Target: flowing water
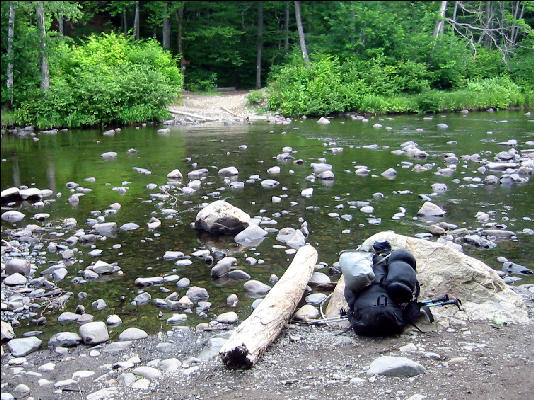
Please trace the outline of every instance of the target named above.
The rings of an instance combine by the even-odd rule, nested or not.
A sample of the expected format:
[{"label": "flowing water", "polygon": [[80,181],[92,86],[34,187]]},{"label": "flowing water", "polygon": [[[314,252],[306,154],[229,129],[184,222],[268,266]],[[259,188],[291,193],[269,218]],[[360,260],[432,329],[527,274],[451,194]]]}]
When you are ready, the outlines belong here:
[{"label": "flowing water", "polygon": [[[236,310],[242,319],[249,314],[253,299],[245,294],[242,281],[213,281],[210,277],[210,267],[193,257],[191,266],[179,267],[162,258],[166,250],[177,250],[189,255],[196,249],[215,246],[238,258],[238,266],[256,279],[268,284],[271,274],[281,276],[293,257],[277,246],[274,232],[255,248],[238,248],[230,237],[217,240],[198,235],[191,225],[202,204],[222,198],[253,216],[266,216],[276,221],[275,228],[300,227],[302,219],[307,221],[310,234],[307,241],[318,249],[319,261],[331,265],[337,261],[341,250],[354,248],[374,233],[389,229],[410,236],[428,231],[429,222],[415,216],[424,201],[417,195],[432,193],[432,183],[446,183],[448,190],[433,197],[432,201],[448,212],[440,220],[472,230],[482,226],[474,216],[479,211],[491,213],[492,220],[517,233],[518,240],[500,242],[494,250],[481,250],[466,244],[463,251],[484,261],[493,268],[500,269],[498,255],[534,270],[534,237],[520,231],[534,227],[534,186],[532,182],[513,185],[485,185],[470,178],[485,177],[476,170],[482,164],[462,161],[460,156],[477,153],[490,160],[500,151],[509,149],[498,142],[517,139],[519,149],[530,148],[525,142],[534,140],[534,124],[522,111],[438,115],[430,120],[417,115],[371,118],[368,123],[348,118],[333,119],[330,125],[319,125],[313,120],[297,120],[288,125],[255,124],[241,126],[173,128],[168,136],[156,133],[159,127],[127,128],[111,137],[94,130],[60,132],[56,135],[40,135],[38,141],[6,136],[2,138],[1,189],[22,185],[53,189],[55,201],[38,210],[25,202],[19,210],[26,214],[25,220],[17,224],[35,223],[47,226],[50,232],[66,218],[75,218],[79,225],[62,236],[45,238],[59,243],[80,228],[91,230],[86,222],[92,211],[105,211],[111,203],[119,202],[122,207],[116,215],[106,217],[106,222],[117,222],[117,227],[132,221],[141,227],[134,231],[117,233],[116,237],[96,242],[95,247],[104,251],[95,259],[86,254],[93,248],[78,244],[77,263],[69,267],[69,273],[59,286],[74,293],[66,308],[70,312],[81,303],[98,321],[115,312],[124,320],[117,333],[130,326],[140,327],[152,333],[168,327],[165,321],[172,313],[151,304],[135,307],[129,304],[139,291],[133,283],[137,277],[162,276],[173,272],[208,290],[212,306],[208,315],[234,310],[226,305],[226,296],[235,292],[241,300]],[[210,172],[197,192],[184,196],[177,187],[166,190],[173,196],[167,200],[152,200],[147,184],[166,185],[166,174],[175,169],[182,171],[186,185],[188,171],[206,167]],[[75,285],[69,281],[96,259],[119,263],[124,274]],[[280,186],[263,189],[259,181],[245,182],[244,189],[231,189],[217,173],[219,169],[233,165],[239,169],[238,181],[245,181],[252,175],[279,180]],[[333,166],[335,181],[306,180],[313,171],[310,164],[321,158]],[[430,155],[425,161],[392,154],[402,143],[411,140]],[[456,172],[450,177],[436,175],[437,167],[446,167],[439,154],[454,152],[461,159]],[[70,180],[90,189],[74,207],[67,200],[72,191],[65,186]],[[276,157],[286,145],[293,148],[293,157],[304,160],[302,165],[277,162]],[[44,331],[75,330],[76,324],[57,324],[52,312]],[[411,167],[402,168],[401,162],[437,164],[430,171],[415,173]],[[145,225],[152,215],[162,220],[162,227],[150,232]],[[374,210],[372,215],[361,212],[354,201],[369,201]],[[109,306],[100,312],[91,308],[91,302],[102,297]],[[145,289],[156,299],[168,296],[158,286]],[[392,166],[399,174],[393,181],[379,175]],[[45,212],[52,216],[42,223],[31,220],[31,215]],[[356,165],[365,165],[371,170],[368,176],[354,174]],[[186,293],[172,282],[162,286],[182,296]],[[194,312],[188,316],[188,324],[210,321],[196,316]],[[247,255],[264,260],[264,264],[246,265]],[[179,212],[167,220],[161,211],[172,207]],[[276,165],[282,167],[279,175],[269,175],[266,170]],[[397,220],[391,219],[401,206],[406,210],[405,216]],[[306,188],[314,188],[313,197],[303,198],[300,192]],[[99,155],[111,151],[118,153],[115,159],[105,160]],[[88,293],[87,300],[79,301],[76,295],[80,290]],[[120,185],[129,188],[124,195],[111,189]],[[133,167],[150,169],[151,175],[139,174]],[[48,261],[60,260],[59,254],[46,254]],[[25,321],[19,330],[37,329]],[[448,129],[438,129],[437,123],[448,123]],[[13,226],[2,220],[2,231]],[[280,203],[271,202],[272,196],[282,197]],[[382,192],[383,198],[373,199],[376,192]],[[534,282],[528,276],[518,283]],[[373,128],[374,123],[381,123],[383,128]],[[94,176],[95,182],[84,181]],[[362,147],[377,144],[376,148]],[[321,271],[328,273],[326,265]]]}]

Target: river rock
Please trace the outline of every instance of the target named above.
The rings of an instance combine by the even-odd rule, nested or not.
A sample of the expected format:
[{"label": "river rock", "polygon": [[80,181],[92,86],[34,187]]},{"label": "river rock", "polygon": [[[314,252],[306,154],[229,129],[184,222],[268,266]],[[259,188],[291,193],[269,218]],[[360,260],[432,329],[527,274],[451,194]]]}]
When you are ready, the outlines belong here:
[{"label": "river rock", "polygon": [[30,337],[24,338],[14,339],[10,340],[7,345],[9,350],[14,357],[22,357],[38,349],[41,345],[42,341],[36,337]]},{"label": "river rock", "polygon": [[238,303],[238,296],[234,293],[228,296],[226,300],[227,305],[231,307],[236,307]]},{"label": "river rock", "polygon": [[425,372],[425,369],[418,363],[405,357],[382,356],[374,360],[371,364],[367,372],[368,375],[381,375],[401,377],[409,377],[418,375]]},{"label": "river rock", "polygon": [[79,334],[85,344],[90,345],[95,345],[109,340],[109,334],[105,323],[101,321],[94,322],[90,322],[80,326],[79,330]]},{"label": "river rock", "polygon": [[196,229],[203,230],[210,233],[230,235],[238,233],[242,231],[249,226],[250,216],[243,211],[222,200],[218,200],[204,207],[196,216],[195,225]]},{"label": "river rock", "polygon": [[122,341],[128,341],[144,339],[144,338],[148,337],[148,334],[143,330],[138,328],[132,327],[124,330],[119,336],[119,340]]},{"label": "river rock", "polygon": [[317,306],[321,304],[328,296],[326,294],[322,293],[314,293],[305,297],[305,300],[307,304],[309,304]]},{"label": "river rock", "polygon": [[266,179],[266,180],[261,181],[261,186],[265,188],[272,188],[278,186],[280,183],[278,181],[270,179]]},{"label": "river rock", "polygon": [[33,201],[37,201],[41,200],[42,195],[41,194],[41,190],[37,188],[30,188],[26,189],[20,190],[20,195],[22,199],[22,200]]},{"label": "river rock", "polygon": [[112,159],[117,157],[117,153],[115,152],[104,152],[106,153],[102,153],[101,156],[104,159]]},{"label": "river rock", "polygon": [[30,264],[27,260],[20,258],[13,258],[6,261],[5,271],[7,275],[10,275],[14,273],[18,273],[27,277],[30,271]]},{"label": "river rock", "polygon": [[313,188],[306,188],[301,191],[301,196],[304,197],[308,198],[312,197],[313,193]]},{"label": "river rock", "polygon": [[235,236],[234,241],[239,244],[245,246],[258,246],[262,242],[264,238],[268,233],[268,232],[258,226],[254,224],[250,224],[247,228],[242,231]]},{"label": "river rock", "polygon": [[327,118],[323,117],[321,117],[318,121],[317,119],[317,124],[324,125],[330,124],[331,123]]},{"label": "river rock", "polygon": [[218,323],[229,324],[234,324],[238,322],[238,316],[235,312],[231,311],[232,312],[221,313],[223,314],[218,315],[216,319]]},{"label": "river rock", "polygon": [[12,286],[23,285],[27,283],[27,278],[23,275],[19,273],[13,273],[3,280],[4,285]]},{"label": "river rock", "polygon": [[382,176],[388,179],[393,179],[397,177],[397,172],[394,168],[390,168],[381,173],[381,177]]},{"label": "river rock", "polygon": [[198,169],[191,171],[187,174],[189,179],[192,180],[196,180],[200,179],[200,178],[208,175],[208,169],[204,168],[200,169]]},{"label": "river rock", "polygon": [[53,348],[58,346],[65,347],[74,347],[78,345],[82,342],[82,338],[76,333],[72,332],[60,332],[53,335],[50,339],[48,343],[48,347]]},{"label": "river rock", "polygon": [[1,191],[1,200],[2,204],[19,201],[23,199],[21,197],[20,194],[20,190],[16,187],[12,187]]},{"label": "river rock", "polygon": [[422,206],[419,210],[417,214],[419,216],[430,217],[434,217],[438,216],[440,217],[445,215],[447,211],[445,211],[435,204],[427,201]]},{"label": "river rock", "polygon": [[335,175],[334,174],[331,170],[326,170],[328,171],[324,171],[318,174],[318,179],[323,180],[333,180],[335,179]]},{"label": "river rock", "polygon": [[331,164],[323,163],[311,163],[311,167],[313,168],[315,174],[319,174],[326,171],[330,171],[332,170],[332,166]]},{"label": "river rock", "polygon": [[1,321],[1,342],[3,343],[15,338],[15,334],[12,327],[10,323],[3,321]]},{"label": "river rock", "polygon": [[167,179],[174,180],[179,180],[183,179],[183,176],[179,169],[175,169],[173,170],[167,174]]},{"label": "river rock", "polygon": [[239,173],[238,169],[236,167],[233,166],[229,167],[223,168],[218,171],[218,175],[222,177],[230,177],[237,176]]},{"label": "river rock", "polygon": [[211,270],[211,277],[215,279],[220,278],[225,275],[237,265],[237,259],[233,257],[225,257],[219,261]]},{"label": "river rock", "polygon": [[187,290],[186,295],[193,303],[197,303],[200,301],[204,301],[209,299],[209,295],[207,290],[204,288],[193,286]]},{"label": "river rock", "polygon": [[147,366],[139,366],[132,370],[132,374],[133,373],[137,375],[140,375],[148,379],[155,379],[161,377],[162,375],[161,371],[155,368]]},{"label": "river rock", "polygon": [[139,225],[138,225],[134,223],[127,223],[120,226],[120,230],[125,231],[131,231],[135,230],[139,228]]},{"label": "river rock", "polygon": [[132,305],[137,306],[145,305],[149,303],[151,299],[151,297],[150,293],[146,292],[145,292],[138,294],[133,300],[131,303]]},{"label": "river rock", "polygon": [[293,318],[297,320],[306,322],[315,319],[319,317],[319,310],[314,306],[310,304],[306,304],[297,310]]},{"label": "river rock", "polygon": [[[437,321],[450,318],[462,320],[474,320],[491,321],[495,318],[501,321],[512,323],[525,323],[529,321],[526,306],[522,297],[511,290],[499,276],[496,271],[477,259],[470,257],[446,245],[396,234],[391,231],[385,231],[374,235],[367,239],[361,246],[361,251],[372,251],[372,245],[377,241],[388,241],[394,249],[405,249],[411,252],[418,262],[417,277],[421,285],[421,291],[420,298],[434,298],[440,296],[444,293],[452,293],[462,300],[464,311],[460,311],[455,307],[434,307],[432,311]],[[347,307],[343,292],[345,286],[343,277],[341,277],[329,302],[326,314],[329,317],[338,316],[341,308]]]},{"label": "river rock", "polygon": [[266,295],[271,289],[271,287],[263,283],[256,280],[251,280],[244,283],[244,287],[247,292],[253,295],[260,296]]},{"label": "river rock", "polygon": [[295,249],[297,249],[305,245],[306,239],[303,233],[299,230],[292,228],[282,228],[277,235],[276,240],[286,244]]},{"label": "river rock", "polygon": [[98,223],[94,225],[93,224],[93,229],[98,233],[101,235],[108,236],[112,236],[116,233],[117,229],[117,224],[114,222],[109,222],[107,223]]},{"label": "river rock", "polygon": [[186,322],[187,320],[187,315],[182,313],[183,314],[174,314],[169,318],[168,318],[166,322],[169,324],[182,324]]},{"label": "river rock", "polygon": [[314,272],[309,282],[307,283],[311,286],[315,286],[326,285],[331,283],[331,280],[329,276],[321,272]]},{"label": "river rock", "polygon": [[21,221],[25,216],[24,214],[18,211],[12,210],[5,212],[1,214],[1,219],[5,221],[14,223],[17,222]]}]

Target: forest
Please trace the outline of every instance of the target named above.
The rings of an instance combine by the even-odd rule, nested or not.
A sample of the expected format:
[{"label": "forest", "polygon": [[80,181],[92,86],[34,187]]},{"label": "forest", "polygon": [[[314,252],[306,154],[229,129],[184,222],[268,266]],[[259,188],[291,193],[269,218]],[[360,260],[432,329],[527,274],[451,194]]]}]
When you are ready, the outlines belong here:
[{"label": "forest", "polygon": [[466,109],[528,107],[534,105],[534,1],[441,1],[436,2],[404,1],[233,1],[219,2],[197,1],[5,1],[1,3],[2,52],[1,67],[2,91],[2,125],[32,125],[39,128],[103,126],[164,119],[168,116],[167,105],[179,101],[183,89],[209,92],[216,88],[258,89],[248,95],[251,103],[288,116],[321,115],[344,112],[381,113],[452,111]]}]

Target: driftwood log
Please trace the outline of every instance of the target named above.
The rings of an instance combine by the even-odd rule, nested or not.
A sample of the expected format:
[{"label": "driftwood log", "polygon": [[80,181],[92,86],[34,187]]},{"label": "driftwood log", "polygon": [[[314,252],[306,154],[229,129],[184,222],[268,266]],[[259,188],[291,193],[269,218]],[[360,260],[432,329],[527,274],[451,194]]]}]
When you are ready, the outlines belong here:
[{"label": "driftwood log", "polygon": [[287,270],[263,300],[247,319],[240,324],[223,346],[219,353],[223,362],[228,368],[237,369],[248,369],[256,362],[271,343],[275,340],[292,316],[304,293],[306,287],[313,273],[317,260],[317,251],[310,245],[305,245],[299,249]]}]

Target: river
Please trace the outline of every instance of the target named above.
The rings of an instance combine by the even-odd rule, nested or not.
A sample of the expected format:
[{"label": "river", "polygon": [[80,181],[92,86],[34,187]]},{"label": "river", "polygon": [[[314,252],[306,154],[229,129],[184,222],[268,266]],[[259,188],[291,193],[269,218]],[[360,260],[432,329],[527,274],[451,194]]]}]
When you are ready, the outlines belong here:
[{"label": "river", "polygon": [[[74,293],[64,310],[73,311],[79,303],[98,320],[105,320],[107,315],[117,314],[124,320],[117,332],[128,326],[140,327],[152,334],[166,327],[165,319],[173,313],[150,304],[135,307],[130,303],[140,290],[133,284],[136,278],[176,274],[191,281],[190,285],[207,288],[212,305],[207,316],[233,310],[242,318],[249,314],[253,299],[244,293],[242,281],[212,281],[209,268],[204,261],[193,258],[190,266],[177,266],[162,257],[166,251],[174,250],[189,255],[197,249],[218,247],[238,259],[238,267],[268,285],[271,274],[281,276],[293,257],[276,240],[273,232],[256,248],[238,248],[231,239],[215,241],[198,235],[192,226],[201,204],[223,199],[253,216],[269,217],[271,228],[299,227],[306,220],[310,234],[307,241],[317,248],[325,274],[338,259],[340,251],[356,247],[372,234],[389,229],[408,236],[427,233],[430,222],[416,215],[424,201],[419,195],[430,195],[432,201],[446,211],[446,215],[432,222],[442,221],[473,231],[485,225],[474,216],[481,211],[489,214],[491,223],[516,233],[514,240],[500,241],[494,249],[480,249],[468,244],[463,245],[465,252],[482,260],[495,269],[501,269],[500,256],[534,270],[534,237],[529,230],[534,228],[534,187],[533,182],[487,185],[478,169],[483,163],[462,160],[462,156],[477,154],[488,160],[511,147],[521,150],[534,148],[534,123],[523,111],[446,113],[431,119],[416,115],[374,117],[365,122],[349,118],[335,118],[327,125],[318,125],[315,119],[296,120],[286,126],[260,122],[249,125],[210,127],[172,127],[167,135],[156,133],[162,126],[126,127],[113,136],[105,136],[98,130],[72,130],[51,135],[40,134],[37,139],[2,136],[1,189],[23,185],[53,190],[52,200],[39,210],[24,202],[20,209],[27,217],[16,225],[2,221],[2,239],[6,230],[32,222],[44,226],[41,270],[61,259],[59,254],[46,252],[47,242],[61,243],[78,229],[91,230],[86,220],[102,216],[111,203],[120,203],[121,209],[114,215],[105,216],[106,222],[116,222],[118,226],[132,222],[141,227],[89,245],[76,244],[76,260],[59,286]],[[147,184],[166,185],[169,171],[179,169],[184,175],[183,186],[188,184],[187,172],[206,167],[209,173],[196,192],[183,195],[179,185],[166,187],[169,198],[159,199],[149,196],[162,191],[147,189]],[[87,266],[98,259],[119,264],[123,274],[81,284],[70,282]],[[334,180],[311,180],[312,166],[322,158],[333,167]],[[429,156],[424,160],[391,153],[407,141],[413,141]],[[245,183],[243,189],[233,189],[218,174],[218,169],[235,165],[239,172],[237,180]],[[181,298],[187,290],[170,283],[145,289],[154,298],[163,298],[175,290]],[[49,312],[44,331],[74,330],[76,323],[60,324],[54,321],[59,312]],[[440,155],[453,152],[460,161],[451,176],[435,174],[447,165]],[[276,161],[285,147],[291,147],[293,158],[302,160],[302,164]],[[226,305],[226,297],[232,293],[238,294],[239,304],[235,310]],[[255,176],[280,182],[275,188],[263,188]],[[64,218],[76,218],[77,226],[68,231],[60,227]],[[157,230],[146,229],[152,215],[163,221]],[[105,300],[107,308],[97,312],[90,304],[100,298]],[[187,325],[210,321],[189,313]],[[31,219],[36,213],[50,213],[50,218],[40,223]],[[446,191],[432,195],[432,186],[436,183],[446,184]],[[397,171],[396,179],[388,179],[380,175],[391,167]],[[428,171],[414,172],[414,165],[431,164]],[[73,193],[83,193],[76,205],[67,200]],[[360,211],[364,201],[375,209],[370,214]],[[244,263],[248,255],[264,262],[254,265]],[[36,326],[24,321],[19,330],[35,330]],[[369,173],[363,176],[356,173],[358,166],[367,166]],[[312,197],[301,197],[302,189],[313,188]],[[266,171],[277,165],[282,171],[274,176]],[[102,159],[101,153],[116,152],[116,158]],[[166,217],[161,210],[173,208],[178,212]],[[103,250],[98,258],[87,254],[93,249]],[[529,276],[522,276],[518,284],[534,282]],[[81,290],[89,294],[84,301],[76,296]],[[66,188],[68,181],[80,184],[78,188]],[[517,139],[517,146],[498,144]],[[113,188],[128,187],[123,195]],[[135,168],[145,168],[150,174],[139,173]]]}]

